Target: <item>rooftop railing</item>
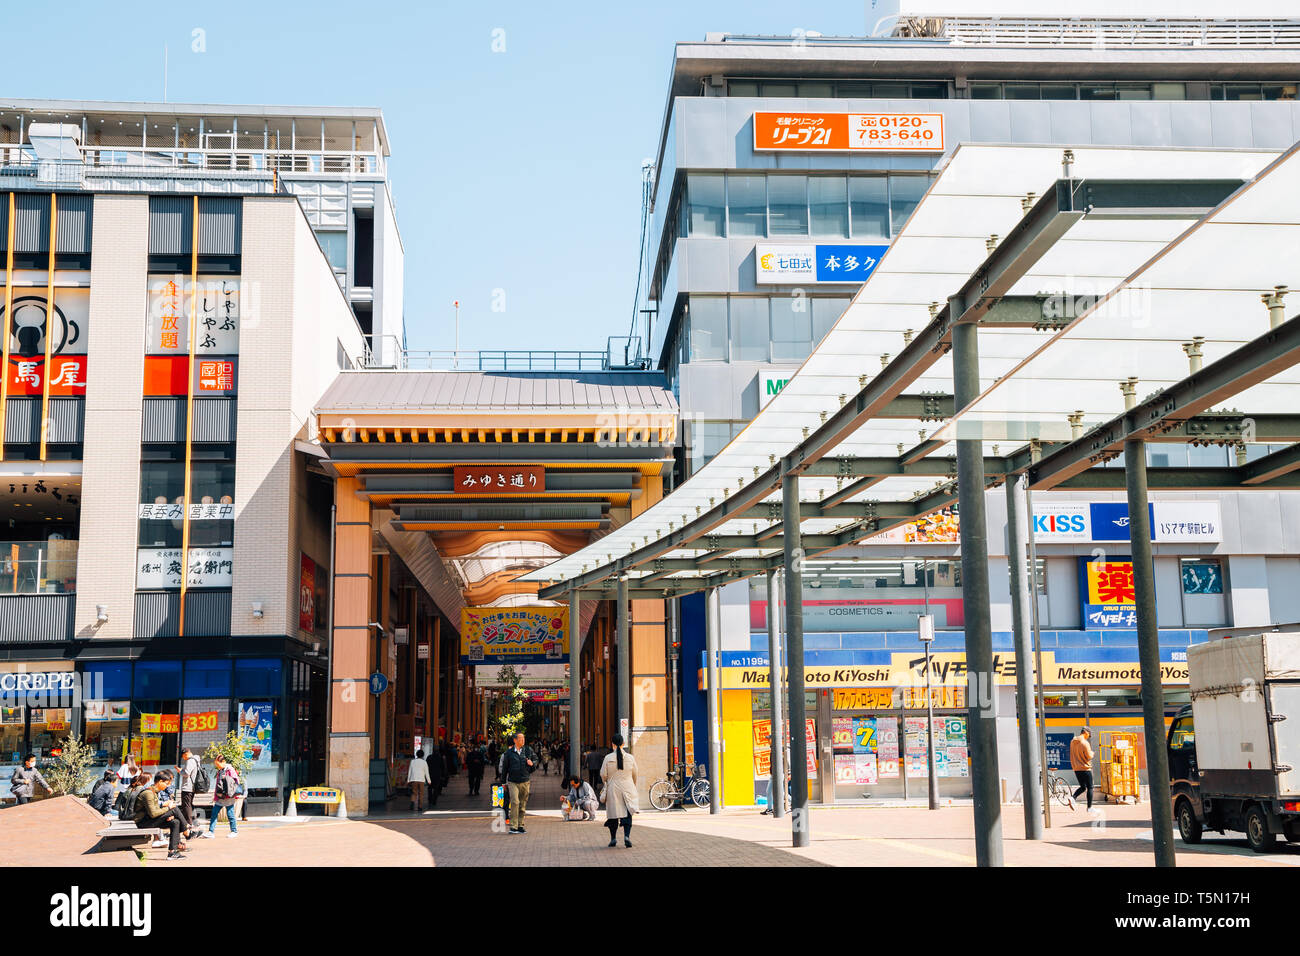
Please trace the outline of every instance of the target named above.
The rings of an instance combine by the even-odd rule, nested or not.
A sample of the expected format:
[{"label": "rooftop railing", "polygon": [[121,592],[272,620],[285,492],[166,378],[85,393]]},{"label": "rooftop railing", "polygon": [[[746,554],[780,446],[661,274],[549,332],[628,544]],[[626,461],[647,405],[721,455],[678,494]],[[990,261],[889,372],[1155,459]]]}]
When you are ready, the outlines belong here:
[{"label": "rooftop railing", "polygon": [[367,345],[359,367],[366,369],[386,369],[420,371],[600,371],[645,369],[649,366],[640,356],[640,340],[633,338],[629,344],[625,337],[611,337],[606,350],[521,350],[499,349],[480,350],[450,349],[406,349],[395,336],[367,336]]}]

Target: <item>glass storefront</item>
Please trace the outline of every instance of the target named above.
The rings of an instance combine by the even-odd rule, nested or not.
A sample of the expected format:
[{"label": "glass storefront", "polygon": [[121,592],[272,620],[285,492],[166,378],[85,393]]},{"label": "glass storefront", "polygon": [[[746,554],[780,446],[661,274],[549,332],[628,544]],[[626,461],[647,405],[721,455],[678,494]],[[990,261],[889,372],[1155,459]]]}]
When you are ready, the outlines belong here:
[{"label": "glass storefront", "polygon": [[[849,688],[833,690],[832,742],[836,801],[925,796],[928,787],[930,738],[927,734],[925,688]],[[971,792],[964,687],[937,687],[932,689],[934,754],[940,796],[969,796]]]}]

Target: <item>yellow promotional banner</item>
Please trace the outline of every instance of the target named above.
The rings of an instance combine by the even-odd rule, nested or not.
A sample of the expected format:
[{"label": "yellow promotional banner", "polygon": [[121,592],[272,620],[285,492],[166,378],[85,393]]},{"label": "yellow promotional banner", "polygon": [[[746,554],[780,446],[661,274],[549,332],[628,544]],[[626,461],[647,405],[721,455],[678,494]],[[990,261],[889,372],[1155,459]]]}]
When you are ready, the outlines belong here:
[{"label": "yellow promotional banner", "polygon": [[162,714],[156,714],[142,713],[140,716],[140,728],[139,732],[142,734],[157,734],[161,733],[161,724]]},{"label": "yellow promotional banner", "polygon": [[541,663],[567,660],[569,650],[569,615],[567,606],[528,606],[511,608],[491,607],[468,607],[461,611],[461,656],[464,663]]},{"label": "yellow promotional banner", "polygon": [[[805,666],[805,685],[806,689],[869,688],[916,690],[920,703],[900,705],[924,707],[925,658],[923,653],[893,652],[890,664]],[[1043,684],[1050,685],[1137,685],[1141,679],[1140,665],[1135,662],[1057,663],[1053,651],[1042,651]],[[968,677],[964,654],[957,652],[932,653],[930,680],[932,688],[965,688]],[[765,665],[753,667],[724,667],[720,669],[720,689],[766,690],[769,686],[769,670]],[[1016,663],[1013,654],[999,653],[994,655],[995,684],[1002,686],[1015,685]],[[1163,684],[1178,685],[1188,683],[1187,662],[1165,662],[1160,665]],[[936,706],[964,706],[946,702],[957,698],[936,696]],[[701,669],[701,688],[705,687],[706,672]],[[860,706],[886,707],[880,701]]]}]

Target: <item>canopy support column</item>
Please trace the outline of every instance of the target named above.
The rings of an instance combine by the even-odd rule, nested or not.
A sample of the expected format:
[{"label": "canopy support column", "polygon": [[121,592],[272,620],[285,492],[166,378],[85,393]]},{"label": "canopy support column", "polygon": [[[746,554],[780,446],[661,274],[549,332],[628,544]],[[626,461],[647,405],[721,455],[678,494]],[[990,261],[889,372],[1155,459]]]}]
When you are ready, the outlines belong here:
[{"label": "canopy support column", "polygon": [[576,774],[583,780],[581,733],[581,646],[583,634],[580,625],[580,605],[579,592],[575,589],[569,593],[569,626],[570,630],[569,677],[569,750],[569,773]]},{"label": "canopy support column", "polygon": [[[624,733],[624,745],[630,744],[629,674],[630,670],[629,651],[629,601],[627,576],[619,577],[617,586],[616,657],[617,657],[616,686],[617,725],[615,733]],[[628,729],[627,734],[622,731],[625,723]]]},{"label": "canopy support column", "polygon": [[1039,789],[1039,756],[1036,735],[1036,709],[1033,694],[1033,641],[1027,619],[1031,600],[1037,596],[1031,594],[1025,550],[1027,529],[1024,477],[1014,476],[1005,481],[1006,497],[1011,604],[1015,654],[1018,736],[1021,759],[1021,781],[1026,839],[1041,840],[1044,834],[1042,795]]},{"label": "canopy support column", "polygon": [[784,688],[781,678],[782,668],[778,622],[780,603],[777,591],[777,569],[768,572],[767,585],[768,602],[767,615],[769,653],[770,719],[770,779],[769,804],[775,818],[785,817],[785,787],[784,746],[785,734],[782,711],[782,699]]},{"label": "canopy support column", "polygon": [[1175,850],[1173,844],[1171,798],[1165,735],[1164,704],[1157,623],[1155,586],[1148,501],[1145,440],[1132,439],[1125,442],[1124,449],[1134,590],[1141,675],[1141,691],[1153,838],[1156,866],[1175,867]]},{"label": "canopy support column", "polygon": [[710,815],[717,814],[722,810],[723,801],[722,748],[720,710],[720,676],[719,657],[720,635],[720,602],[718,589],[714,587],[706,590],[706,638],[707,700],[710,756],[708,768],[710,791]]},{"label": "canopy support column", "polygon": [[[804,662],[802,571],[803,557],[800,528],[799,480],[797,475],[783,469],[782,486],[785,604],[787,644],[787,670],[786,693],[788,697],[791,749],[791,811],[793,847],[807,847],[811,841],[808,796],[806,717]],[[784,742],[773,740],[774,749]]]},{"label": "canopy support column", "polygon": [[[996,726],[998,689],[994,677],[989,585],[985,487],[982,441],[977,438],[956,440],[956,448],[967,671],[968,727],[974,807],[977,866],[1003,866]],[[972,323],[959,323],[952,328],[952,360],[956,408],[964,408],[979,395],[980,389],[977,326]],[[953,309],[954,300],[950,300],[950,313],[959,315],[963,310]]]}]

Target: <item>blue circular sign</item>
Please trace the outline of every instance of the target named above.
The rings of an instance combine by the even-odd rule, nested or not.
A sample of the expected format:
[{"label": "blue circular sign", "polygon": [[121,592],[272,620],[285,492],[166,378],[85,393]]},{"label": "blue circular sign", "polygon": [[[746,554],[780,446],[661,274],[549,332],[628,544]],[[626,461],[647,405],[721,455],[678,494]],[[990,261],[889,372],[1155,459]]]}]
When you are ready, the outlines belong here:
[{"label": "blue circular sign", "polygon": [[368,679],[370,691],[373,695],[380,695],[387,689],[389,682],[387,677],[381,672],[374,672]]}]

